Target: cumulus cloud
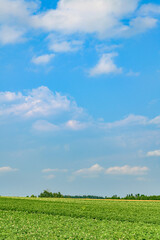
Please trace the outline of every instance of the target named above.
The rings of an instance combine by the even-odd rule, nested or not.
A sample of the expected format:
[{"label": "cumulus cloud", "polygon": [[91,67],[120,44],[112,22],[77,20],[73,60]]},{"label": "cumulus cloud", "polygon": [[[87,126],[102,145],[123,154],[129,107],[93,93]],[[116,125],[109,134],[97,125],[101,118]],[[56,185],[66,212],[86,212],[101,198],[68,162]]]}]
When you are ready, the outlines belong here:
[{"label": "cumulus cloud", "polygon": [[18,169],[15,169],[8,166],[4,167],[0,167],[0,173],[6,173],[18,171]]},{"label": "cumulus cloud", "polygon": [[49,48],[50,50],[58,53],[62,53],[73,52],[77,51],[81,48],[83,43],[82,41],[78,41],[74,40],[72,41],[56,40],[52,39],[49,44]]},{"label": "cumulus cloud", "polygon": [[0,21],[3,22],[3,20],[7,21],[7,19],[11,18],[15,19],[16,18],[20,19],[24,19],[28,17],[28,16],[32,14],[39,8],[39,4],[38,1],[30,1],[28,2],[24,0],[0,0],[0,7],[1,5],[0,12]]},{"label": "cumulus cloud", "polygon": [[150,124],[160,125],[160,116],[158,116],[150,120]]},{"label": "cumulus cloud", "polygon": [[[157,20],[158,19],[150,17],[150,12],[155,12],[155,6],[149,7],[151,11],[144,10],[148,7],[142,5],[144,9],[138,10],[137,12],[140,0],[98,0],[100,1],[92,0],[81,0],[77,1],[73,0],[60,0],[58,3],[57,8],[48,10],[48,11],[37,14],[32,17],[33,25],[48,31],[55,31],[60,32],[64,34],[87,33],[96,33],[98,36],[106,38],[117,37],[125,37],[144,32],[148,29],[156,26]],[[128,19],[130,24],[124,24],[122,19]],[[144,11],[148,13],[148,14],[144,16]]]},{"label": "cumulus cloud", "polygon": [[103,123],[105,122],[99,123],[99,127],[102,128],[109,129],[121,127],[125,127],[136,126],[140,125],[145,126],[153,125],[154,127],[154,125],[158,127],[160,126],[160,116],[158,116],[152,119],[147,118],[149,117],[138,115],[131,114],[124,118],[124,119],[108,123],[106,122],[107,123]]},{"label": "cumulus cloud", "polygon": [[148,118],[143,116],[135,115],[132,114],[130,115],[125,118],[121,120],[109,123],[106,123],[102,125],[106,128],[124,127],[129,126],[143,125],[147,125],[149,122]]},{"label": "cumulus cloud", "polygon": [[[65,96],[64,96],[59,93],[58,92],[54,93],[44,86],[42,86],[35,89],[30,90],[25,96],[21,93],[15,94],[17,93],[11,92],[0,92],[0,102],[4,102],[0,106],[0,116],[9,116],[9,115],[25,117],[27,118],[45,116],[43,117],[52,116],[56,116],[63,113],[69,113],[73,115],[79,115],[83,113],[83,109],[78,107],[75,101],[70,99]],[[39,126],[40,128],[40,123],[37,123],[37,127]]]},{"label": "cumulus cloud", "polygon": [[38,130],[36,131],[47,132],[58,131],[59,129],[60,128],[56,125],[49,122],[45,120],[39,120],[37,121],[32,125],[33,129]]},{"label": "cumulus cloud", "polygon": [[43,65],[47,64],[52,60],[55,55],[53,54],[44,54],[46,55],[42,55],[37,57],[33,57],[32,59],[32,63],[36,64],[37,65]]},{"label": "cumulus cloud", "polygon": [[157,150],[153,151],[149,151],[147,154],[148,157],[160,157],[160,150]]},{"label": "cumulus cloud", "polygon": [[65,125],[65,126],[67,129],[76,130],[81,130],[87,127],[87,124],[86,123],[82,123],[76,120],[69,120]]},{"label": "cumulus cloud", "polygon": [[118,68],[114,62],[113,59],[115,57],[119,55],[116,53],[106,53],[108,54],[103,54],[101,58],[98,63],[94,68],[90,69],[90,76],[94,76],[104,74],[112,74],[110,73],[118,74],[122,73],[122,68]]},{"label": "cumulus cloud", "polygon": [[121,166],[116,166],[108,168],[105,168],[99,165],[100,164],[96,164],[89,168],[87,168],[81,169],[74,172],[74,176],[91,177],[96,177],[103,174],[121,175],[143,175],[147,174],[148,170],[149,170],[146,166],[142,167],[136,166],[132,167],[127,165],[120,167]]},{"label": "cumulus cloud", "polygon": [[24,36],[24,31],[19,29],[15,27],[6,26],[5,24],[5,26],[1,26],[0,29],[0,43],[3,45],[7,44],[11,44],[24,41],[23,34]]},{"label": "cumulus cloud", "polygon": [[111,167],[107,169],[106,169],[105,173],[107,174],[120,175],[143,175],[147,173],[149,169],[146,167],[139,167],[137,166],[133,167],[126,165],[125,166],[119,167],[120,166]]},{"label": "cumulus cloud", "polygon": [[0,103],[7,102],[12,102],[18,100],[20,100],[22,97],[22,93],[18,92],[18,93],[6,91],[7,92],[0,92]]},{"label": "cumulus cloud", "polygon": [[23,0],[0,0],[0,23],[16,24],[19,25],[25,24],[29,24],[30,18],[35,11],[38,10],[39,6],[39,5],[38,1],[28,1],[30,2]]},{"label": "cumulus cloud", "polygon": [[90,167],[91,168],[86,168],[75,171],[74,174],[76,176],[92,177],[96,177],[97,176],[104,171],[104,168],[99,165],[100,164],[96,164]]},{"label": "cumulus cloud", "polygon": [[33,16],[33,23],[35,27],[40,27],[46,30],[51,31],[56,31],[66,33],[74,33],[78,32],[89,33],[96,33],[101,36],[108,35],[108,36],[115,35],[118,30],[119,33],[119,29],[123,29],[123,25],[121,22],[122,19],[135,12],[138,6],[138,0],[113,0],[115,1],[107,0],[98,0],[100,1],[92,0],[82,0],[78,1],[72,0],[59,0],[58,4],[56,9],[52,9],[42,13]]},{"label": "cumulus cloud", "polygon": [[143,17],[139,16],[136,18],[131,20],[130,25],[128,28],[128,30],[123,32],[124,37],[131,37],[131,36],[145,32],[148,30],[153,28],[156,27],[158,20],[152,17]]},{"label": "cumulus cloud", "polygon": [[32,25],[31,22],[32,14],[39,8],[39,4],[38,1],[28,1],[30,2],[23,0],[0,0],[0,22],[1,26],[0,31],[0,43],[3,44],[17,43],[22,41],[24,40],[23,36],[29,29]]},{"label": "cumulus cloud", "polygon": [[156,14],[160,14],[160,5],[156,4],[148,3],[150,4],[146,4],[142,5],[140,9],[139,10],[139,14],[142,15],[147,16],[145,15]]},{"label": "cumulus cloud", "polygon": [[[140,0],[81,0],[77,1],[73,0],[59,0],[55,9],[51,9],[44,11],[40,10],[40,1],[10,0],[0,0],[0,24],[6,25],[10,28],[14,26],[15,29],[19,29],[23,28],[27,32],[34,29],[40,29],[46,33],[57,33],[63,35],[70,35],[82,33],[85,34],[94,34],[101,38],[114,38],[129,37],[136,34],[142,33],[156,26],[157,24],[157,14],[160,14],[160,5],[150,4],[145,4],[140,6]],[[76,44],[65,42],[54,43],[52,47],[56,52],[69,51],[77,48]],[[18,30],[12,34],[12,41],[5,41],[8,43],[19,42],[22,36],[20,30]],[[126,24],[124,20],[128,20]]]},{"label": "cumulus cloud", "polygon": [[[63,130],[66,131],[68,130],[77,131],[89,128],[89,127],[101,129],[112,129],[114,128],[140,126],[138,125],[147,126],[152,125],[158,127],[160,126],[160,117],[158,116],[152,119],[150,119],[144,116],[131,114],[124,118],[124,119],[112,122],[102,122],[94,120],[91,116],[87,114],[83,108],[77,106],[77,103],[72,99],[68,97],[57,92],[53,92],[46,87],[42,86],[25,92],[25,94],[21,92],[0,92],[0,118],[10,118],[11,116],[20,119],[36,119],[32,126],[34,130],[41,132],[51,132]],[[49,120],[47,119],[53,117]]]},{"label": "cumulus cloud", "polygon": [[[42,86],[35,89],[30,90],[25,92],[25,94],[21,92],[15,93],[17,92],[10,92],[8,91],[4,92],[0,92],[0,118],[7,118],[11,116],[16,117],[13,119],[21,119],[31,119],[35,121],[32,124],[32,128],[37,131],[42,132],[53,132],[62,130],[66,131],[68,130],[77,131],[82,130],[86,128],[91,125],[91,119],[89,115],[85,111],[83,108],[77,106],[77,103],[71,98],[56,92],[55,93],[48,89],[48,87]],[[48,118],[53,118],[49,120]]]},{"label": "cumulus cloud", "polygon": [[70,120],[64,123],[61,123],[56,125],[45,120],[39,120],[35,122],[32,126],[34,130],[42,132],[51,132],[64,130],[68,130],[77,131],[82,130],[88,127],[89,123],[86,123],[75,120]]},{"label": "cumulus cloud", "polygon": [[[152,119],[150,119],[144,116],[131,114],[124,118],[124,119],[112,122],[102,122],[94,120],[85,112],[83,108],[77,106],[77,103],[72,99],[68,97],[57,92],[53,92],[46,87],[42,86],[28,91],[24,92],[26,93],[18,92],[19,93],[6,91],[7,92],[0,92],[0,118],[6,118],[12,116],[17,117],[23,119],[36,119],[32,126],[36,131],[46,132],[64,130],[72,130],[77,131],[85,129],[91,127],[102,129],[110,129],[124,127],[130,127],[142,125],[143,126],[148,126],[150,125],[158,127],[160,126],[160,117],[158,116]],[[49,117],[52,117],[52,119],[48,120]]]}]

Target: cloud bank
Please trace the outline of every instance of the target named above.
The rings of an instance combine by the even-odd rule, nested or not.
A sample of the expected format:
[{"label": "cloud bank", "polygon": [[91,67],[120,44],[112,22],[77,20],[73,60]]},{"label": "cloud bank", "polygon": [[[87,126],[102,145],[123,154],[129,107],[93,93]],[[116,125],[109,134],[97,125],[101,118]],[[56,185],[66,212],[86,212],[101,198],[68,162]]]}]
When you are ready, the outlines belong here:
[{"label": "cloud bank", "polygon": [[[40,30],[46,33],[57,33],[63,35],[70,35],[82,33],[85,34],[93,34],[100,38],[115,38],[130,37],[136,34],[139,34],[156,27],[158,21],[160,5],[152,4],[144,4],[140,5],[140,0],[80,0],[59,0],[56,8],[43,11],[40,10],[40,1],[10,0],[0,0],[0,23],[3,29],[5,28],[5,37],[0,34],[0,40],[1,44],[15,43],[20,41],[24,34],[35,29]],[[70,51],[71,47],[74,43],[70,44],[64,41],[64,42],[53,44],[52,48],[56,51]],[[13,29],[10,39],[8,38],[10,30]]]},{"label": "cloud bank", "polygon": [[80,114],[83,112],[82,108],[79,108],[74,100],[67,98],[67,96],[64,96],[59,93],[58,92],[54,93],[44,86],[42,86],[35,89],[30,90],[32,91],[28,91],[26,95],[22,94],[21,92],[17,93],[13,92],[0,92],[0,103],[4,103],[0,105],[0,116],[18,116],[28,118],[39,117],[56,116],[56,115],[64,113],[64,112],[69,113],[73,113],[73,115]]},{"label": "cloud bank", "polygon": [[148,157],[160,157],[160,150],[157,150],[153,151],[149,151],[147,154]]},{"label": "cloud bank", "polygon": [[96,177],[103,174],[112,175],[131,175],[135,176],[140,175],[146,175],[149,170],[146,166],[142,167],[136,166],[132,167],[127,165],[121,166],[123,167],[117,166],[111,167],[106,169],[98,164],[96,164],[90,167],[91,168],[86,168],[78,170],[74,172],[74,176],[89,177]]},{"label": "cloud bank", "polygon": [[6,173],[18,171],[18,169],[12,168],[8,166],[4,167],[0,167],[0,173]]}]

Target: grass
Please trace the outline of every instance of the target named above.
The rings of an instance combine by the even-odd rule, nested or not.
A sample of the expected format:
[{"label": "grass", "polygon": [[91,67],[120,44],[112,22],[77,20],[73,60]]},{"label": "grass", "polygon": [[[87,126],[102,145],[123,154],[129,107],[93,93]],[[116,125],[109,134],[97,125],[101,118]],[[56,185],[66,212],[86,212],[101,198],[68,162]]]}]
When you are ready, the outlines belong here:
[{"label": "grass", "polygon": [[97,200],[59,199],[44,199],[10,198],[0,197],[0,239],[54,239],[99,239],[115,240],[125,239],[129,239],[143,240],[145,239],[160,240],[160,219],[159,215],[160,211],[160,202],[150,201],[131,201]]}]

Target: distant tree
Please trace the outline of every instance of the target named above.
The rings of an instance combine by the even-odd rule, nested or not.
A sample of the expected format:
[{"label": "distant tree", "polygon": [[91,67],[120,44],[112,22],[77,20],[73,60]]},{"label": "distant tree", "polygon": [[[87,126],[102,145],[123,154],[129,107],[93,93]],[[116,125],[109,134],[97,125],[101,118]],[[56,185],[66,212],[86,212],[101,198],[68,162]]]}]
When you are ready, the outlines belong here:
[{"label": "distant tree", "polygon": [[41,193],[40,194],[38,197],[45,198],[50,198],[54,197],[52,192],[47,191],[49,190],[45,190]]},{"label": "distant tree", "polygon": [[116,195],[114,195],[110,198],[115,199],[119,199],[121,198]]},{"label": "distant tree", "polygon": [[45,190],[41,193],[40,194],[38,197],[45,198],[62,198],[63,196],[60,192],[56,193],[49,192],[48,190]]},{"label": "distant tree", "polygon": [[30,197],[32,198],[36,198],[38,197],[32,194]]}]

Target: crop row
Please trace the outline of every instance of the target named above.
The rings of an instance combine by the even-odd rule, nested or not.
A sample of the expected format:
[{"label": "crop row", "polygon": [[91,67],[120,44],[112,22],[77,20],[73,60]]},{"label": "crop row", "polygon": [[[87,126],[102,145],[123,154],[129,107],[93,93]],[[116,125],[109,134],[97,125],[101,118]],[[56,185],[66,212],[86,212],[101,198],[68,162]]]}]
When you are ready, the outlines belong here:
[{"label": "crop row", "polygon": [[159,216],[160,210],[160,202],[143,202],[121,201],[89,200],[60,199],[48,200],[43,199],[34,200],[26,199],[6,198],[0,197],[0,210],[4,210],[8,211],[8,210],[25,212],[30,213],[35,213],[46,214],[56,216],[68,216],[76,218],[82,218],[102,220],[111,220],[125,222],[130,222],[160,224],[160,220]]},{"label": "crop row", "polygon": [[11,240],[9,239],[17,240],[23,239],[32,240],[53,240],[62,240],[66,239],[83,240],[97,239],[98,240],[102,239],[113,240],[123,240],[121,239],[130,240],[134,239],[139,240],[145,239],[158,240],[160,239],[160,226],[155,224],[132,223],[128,222],[113,221],[90,219],[82,218],[78,218],[63,216],[56,216],[45,214],[41,214],[11,211],[0,211],[0,240]]}]

